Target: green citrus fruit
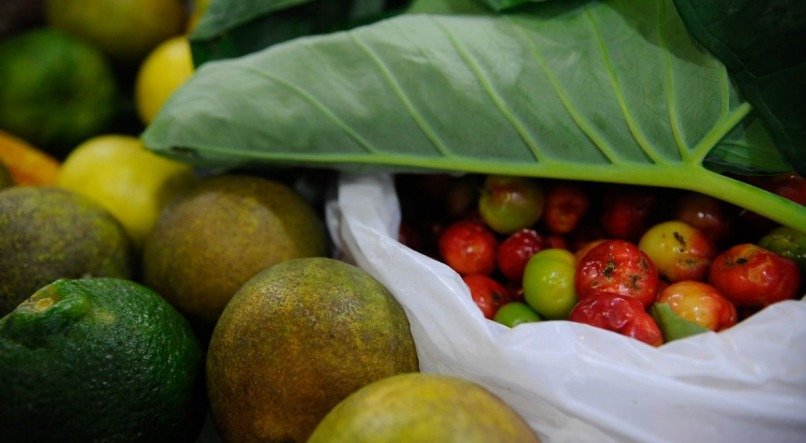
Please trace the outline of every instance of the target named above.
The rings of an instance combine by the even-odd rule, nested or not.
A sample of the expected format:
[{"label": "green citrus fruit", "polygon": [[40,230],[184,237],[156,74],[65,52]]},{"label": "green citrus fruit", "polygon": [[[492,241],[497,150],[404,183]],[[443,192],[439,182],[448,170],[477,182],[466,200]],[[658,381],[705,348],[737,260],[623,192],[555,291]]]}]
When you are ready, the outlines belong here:
[{"label": "green citrus fruit", "polygon": [[301,257],[322,256],[327,253],[324,226],[312,206],[292,189],[281,183],[254,176],[225,175],[205,179],[170,203],[160,214],[144,245],[143,256],[144,281],[198,323],[213,325],[226,304],[240,287],[255,274],[270,266],[282,261]]},{"label": "green citrus fruit", "polygon": [[0,191],[0,277],[0,315],[5,315],[39,288],[60,278],[76,278],[88,276],[129,278],[133,272],[134,262],[130,243],[123,228],[116,219],[99,205],[85,197],[65,190],[43,187],[27,187],[17,186]]},{"label": "green citrus fruit", "polygon": [[136,64],[151,50],[161,42],[182,32],[185,26],[186,14],[182,0],[45,0],[45,15],[48,23],[52,26],[78,36],[89,42],[117,60],[129,64]]},{"label": "green citrus fruit", "polygon": [[133,442],[192,441],[200,426],[200,413],[203,409],[202,351],[186,320],[158,295],[146,287],[128,280],[109,278],[91,278],[71,280],[58,280],[40,289],[0,321],[0,427],[5,441],[128,441]]},{"label": "green citrus fruit", "polygon": [[522,417],[498,397],[479,385],[456,377],[422,373],[412,373],[393,376],[371,383],[352,394],[332,409],[320,423],[310,438],[309,443],[333,443],[337,442],[366,443],[418,442],[467,443],[504,443],[539,442],[538,438]]},{"label": "green citrus fruit", "polygon": [[242,287],[227,306],[216,325],[210,344],[207,361],[208,393],[213,417],[225,441],[303,442],[329,410],[345,397],[370,382],[396,374],[418,370],[417,354],[404,311],[387,290],[360,268],[332,259],[319,257],[290,260],[275,265],[257,275]]},{"label": "green citrus fruit", "polygon": [[62,153],[67,151],[83,140],[106,129],[112,118],[116,104],[116,86],[112,71],[105,57],[99,51],[74,37],[52,29],[39,29],[21,34],[0,42],[0,128],[12,133],[41,148]]},{"label": "green citrus fruit", "polygon": [[197,180],[192,167],[184,163],[159,156],[146,149],[137,137],[122,135],[103,135],[87,140],[76,148],[67,156],[58,173],[58,186],[84,195],[98,202],[121,222],[136,247],[140,249],[163,207],[171,200],[189,188]]}]

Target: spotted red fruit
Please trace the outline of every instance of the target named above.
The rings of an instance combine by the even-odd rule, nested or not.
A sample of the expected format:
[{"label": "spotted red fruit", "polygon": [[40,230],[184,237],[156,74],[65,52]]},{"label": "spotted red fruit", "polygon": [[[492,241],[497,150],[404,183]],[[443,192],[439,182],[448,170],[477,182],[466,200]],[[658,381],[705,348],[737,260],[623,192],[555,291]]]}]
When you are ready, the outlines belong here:
[{"label": "spotted red fruit", "polygon": [[628,241],[611,239],[603,242],[594,247],[581,258],[578,264],[575,277],[575,283],[577,294],[581,300],[600,292],[607,292],[635,298],[645,307],[650,306],[656,298],[659,278],[657,269],[648,256],[635,245]]},{"label": "spotted red fruit", "polygon": [[441,234],[438,241],[439,252],[444,262],[460,274],[489,274],[494,270],[496,262],[496,256],[497,240],[490,230],[486,228],[483,224],[471,221],[463,220],[449,225]]},{"label": "spotted red fruit", "polygon": [[520,282],[527,262],[533,255],[546,247],[545,241],[534,229],[523,229],[514,233],[499,244],[497,252],[497,265],[500,272],[508,279],[516,282]]},{"label": "spotted red fruit", "polygon": [[797,297],[801,282],[801,278],[797,264],[793,261],[754,244],[747,243],[733,246],[715,258],[709,272],[709,283],[716,287],[720,293],[730,300],[738,307],[761,308],[776,302]]}]

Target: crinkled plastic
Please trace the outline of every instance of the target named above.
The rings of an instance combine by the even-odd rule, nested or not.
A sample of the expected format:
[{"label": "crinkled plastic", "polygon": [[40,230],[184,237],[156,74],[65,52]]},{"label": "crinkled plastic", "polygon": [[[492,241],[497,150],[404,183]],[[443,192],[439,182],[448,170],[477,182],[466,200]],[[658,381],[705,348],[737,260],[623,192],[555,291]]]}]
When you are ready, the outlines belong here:
[{"label": "crinkled plastic", "polygon": [[459,275],[447,266],[406,247],[396,241],[401,213],[390,174],[345,174],[340,176],[336,195],[327,202],[327,223],[341,258],[361,266],[388,288],[406,310],[418,351],[422,371],[455,375],[481,384],[505,400],[520,413],[546,442],[605,442],[609,441],[674,442],[806,442],[806,302],[793,300],[772,305],[723,333],[707,333],[672,342],[657,348],[608,331],[566,321],[548,321],[520,325],[511,329],[484,318],[473,302]]}]

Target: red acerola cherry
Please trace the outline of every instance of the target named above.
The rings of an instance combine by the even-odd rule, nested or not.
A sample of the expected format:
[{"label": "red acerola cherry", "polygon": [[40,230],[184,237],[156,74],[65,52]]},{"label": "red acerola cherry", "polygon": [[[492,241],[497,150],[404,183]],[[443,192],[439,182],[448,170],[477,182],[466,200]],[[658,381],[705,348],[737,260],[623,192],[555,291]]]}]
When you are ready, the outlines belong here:
[{"label": "red acerola cherry", "polygon": [[449,225],[441,234],[438,240],[438,246],[440,254],[445,263],[461,275],[470,274],[489,274],[495,269],[497,240],[491,231],[482,224],[472,221],[462,220]]},{"label": "red acerola cherry", "polygon": [[526,228],[514,233],[499,244],[497,252],[497,263],[499,271],[508,279],[515,282],[520,282],[525,267],[530,257],[546,247],[545,240],[534,230]]}]

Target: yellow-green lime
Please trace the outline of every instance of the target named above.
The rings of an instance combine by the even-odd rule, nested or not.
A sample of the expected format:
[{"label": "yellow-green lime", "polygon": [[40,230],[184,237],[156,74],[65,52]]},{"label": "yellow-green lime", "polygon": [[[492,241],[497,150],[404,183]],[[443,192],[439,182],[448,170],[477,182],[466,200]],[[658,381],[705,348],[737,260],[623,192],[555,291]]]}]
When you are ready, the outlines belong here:
[{"label": "yellow-green lime", "polygon": [[143,269],[144,281],[199,324],[213,325],[229,300],[244,283],[260,271],[279,262],[295,258],[327,255],[326,236],[323,224],[314,208],[295,191],[282,183],[255,176],[235,175],[225,175],[203,179],[194,187],[174,200],[161,212],[153,229],[146,240],[143,253]]},{"label": "yellow-green lime", "polygon": [[522,417],[501,399],[480,385],[452,376],[422,373],[411,373],[398,375],[379,380],[360,389],[335,406],[319,424],[308,443],[334,443],[339,442],[372,443],[436,442],[445,443],[534,443],[540,440]]},{"label": "yellow-green lime", "polygon": [[275,265],[257,275],[244,285],[227,306],[216,325],[209,348],[207,360],[208,395],[215,422],[225,441],[304,442],[322,418],[341,400],[364,385],[389,376],[419,370],[415,346],[404,311],[387,290],[362,269],[334,259],[318,257],[290,260]]},{"label": "yellow-green lime", "polygon": [[39,288],[60,278],[101,277],[129,278],[133,275],[134,261],[131,244],[123,228],[118,221],[98,204],[81,195],[57,188],[17,186],[0,191],[0,316],[9,312]]}]

